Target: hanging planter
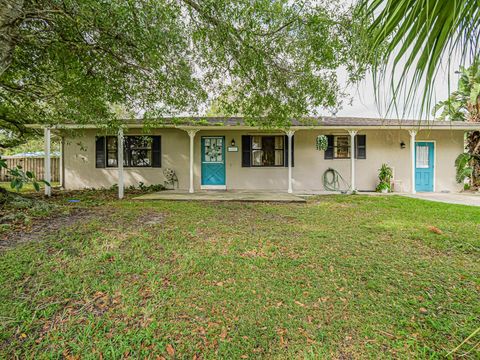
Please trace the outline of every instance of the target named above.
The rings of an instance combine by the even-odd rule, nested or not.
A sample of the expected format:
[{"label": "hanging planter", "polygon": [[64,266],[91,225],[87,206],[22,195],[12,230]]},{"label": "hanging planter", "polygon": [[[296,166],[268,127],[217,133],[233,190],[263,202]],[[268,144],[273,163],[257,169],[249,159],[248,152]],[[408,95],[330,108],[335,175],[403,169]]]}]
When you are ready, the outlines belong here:
[{"label": "hanging planter", "polygon": [[316,149],[320,151],[325,151],[328,147],[328,141],[327,136],[323,135],[319,135],[316,139]]}]

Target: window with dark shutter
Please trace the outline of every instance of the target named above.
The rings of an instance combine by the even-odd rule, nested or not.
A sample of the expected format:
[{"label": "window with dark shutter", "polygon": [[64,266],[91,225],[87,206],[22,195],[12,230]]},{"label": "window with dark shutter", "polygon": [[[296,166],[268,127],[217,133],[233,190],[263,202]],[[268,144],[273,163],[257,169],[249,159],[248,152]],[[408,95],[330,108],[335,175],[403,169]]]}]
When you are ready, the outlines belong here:
[{"label": "window with dark shutter", "polygon": [[[123,151],[124,155],[124,167],[161,167],[161,136],[146,136],[128,135],[124,137],[124,147]],[[108,136],[106,137],[102,137],[103,145],[103,167],[118,167],[118,138],[115,136]],[[100,162],[97,150],[97,167],[99,167]],[[100,138],[97,138],[98,143]],[[97,149],[99,148],[97,144]]]},{"label": "window with dark shutter", "polygon": [[251,165],[251,136],[249,135],[242,135],[242,167],[250,167]]},{"label": "window with dark shutter", "polygon": [[327,148],[324,153],[324,158],[327,159],[333,159],[334,157],[334,136],[332,135],[327,135]]},{"label": "window with dark shutter", "polygon": [[[328,145],[325,151],[324,159],[348,159],[351,157],[350,150],[350,136],[346,135],[327,135],[327,141]],[[356,135],[354,139],[354,144],[355,158],[360,159],[366,159],[366,135]]]},{"label": "window with dark shutter", "polygon": [[96,168],[105,168],[106,163],[105,144],[105,137],[103,136],[99,136],[101,137],[96,137],[95,147],[96,161]]},{"label": "window with dark shutter", "polygon": [[161,161],[161,137],[159,136],[153,136],[152,139],[152,167],[160,167],[162,166]]},{"label": "window with dark shutter", "polygon": [[285,136],[271,135],[254,135],[250,137],[251,145],[251,154],[250,167],[285,167],[285,144],[286,143]]},{"label": "window with dark shutter", "polygon": [[153,136],[124,136],[124,166],[129,167],[152,167],[152,162]]},{"label": "window with dark shutter", "polygon": [[[118,140],[117,136],[108,136],[105,138],[106,144],[106,167],[117,167],[118,163]],[[125,160],[125,155],[124,157],[124,162]]]},{"label": "window with dark shutter", "polygon": [[366,159],[366,135],[356,135],[355,138],[355,158],[360,159]]}]

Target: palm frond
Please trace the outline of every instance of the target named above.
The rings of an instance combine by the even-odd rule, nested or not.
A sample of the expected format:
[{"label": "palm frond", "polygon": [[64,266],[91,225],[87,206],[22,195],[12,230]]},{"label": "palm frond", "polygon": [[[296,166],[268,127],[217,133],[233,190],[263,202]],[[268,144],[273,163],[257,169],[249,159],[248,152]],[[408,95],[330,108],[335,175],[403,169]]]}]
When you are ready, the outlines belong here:
[{"label": "palm frond", "polygon": [[[431,109],[433,85],[442,61],[445,57],[460,53],[460,60],[463,64],[467,59],[474,58],[479,52],[480,18],[480,0],[359,0],[358,10],[366,17],[373,19],[369,31],[371,37],[373,41],[374,50],[384,49],[375,66],[377,99],[379,86],[385,80],[387,65],[393,66],[393,71],[389,73],[393,93],[391,105],[395,105],[398,96],[401,91],[405,91],[405,103],[410,106],[418,97],[418,90],[421,94],[420,113],[427,113]],[[401,75],[399,80],[394,80],[394,75]],[[408,78],[412,82],[406,83],[408,73]]]}]

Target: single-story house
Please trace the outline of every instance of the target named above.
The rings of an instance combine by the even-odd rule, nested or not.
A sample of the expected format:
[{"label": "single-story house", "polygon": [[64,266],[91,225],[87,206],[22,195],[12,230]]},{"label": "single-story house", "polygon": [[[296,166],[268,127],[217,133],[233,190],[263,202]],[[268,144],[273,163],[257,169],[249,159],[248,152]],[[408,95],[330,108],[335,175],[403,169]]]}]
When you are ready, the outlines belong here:
[{"label": "single-story house", "polygon": [[[148,132],[140,121],[126,121],[119,133],[108,133],[94,125],[63,125],[45,129],[47,154],[51,130],[62,137],[62,186],[66,189],[101,188],[119,184],[119,195],[123,196],[123,186],[143,184],[164,184],[164,169],[172,169],[178,178],[178,189],[193,192],[203,189],[228,190],[260,190],[298,192],[304,193],[324,191],[323,176],[327,169],[335,169],[348,184],[348,190],[373,191],[378,183],[378,170],[384,162],[394,169],[394,191],[403,192],[429,191],[436,192],[456,192],[463,187],[456,182],[454,162],[457,156],[464,151],[465,132],[479,129],[479,124],[459,122],[374,119],[364,118],[324,117],[292,122],[288,129],[266,129],[249,126],[239,117],[224,118],[212,117],[208,118],[172,119],[155,128],[148,127]],[[320,151],[315,148],[318,135],[327,135],[328,149]]]}]

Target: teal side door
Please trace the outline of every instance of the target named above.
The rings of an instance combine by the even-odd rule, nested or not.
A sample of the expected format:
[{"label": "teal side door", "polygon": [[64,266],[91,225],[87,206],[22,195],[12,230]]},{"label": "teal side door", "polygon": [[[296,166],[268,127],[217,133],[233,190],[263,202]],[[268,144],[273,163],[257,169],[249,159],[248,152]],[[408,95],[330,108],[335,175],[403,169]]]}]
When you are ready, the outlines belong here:
[{"label": "teal side door", "polygon": [[434,189],[434,142],[416,142],[415,151],[415,159],[416,163],[415,170],[415,185],[416,191],[423,192],[432,192]]},{"label": "teal side door", "polygon": [[201,185],[218,186],[222,186],[226,184],[225,163],[225,138],[220,136],[214,137],[201,137]]}]

